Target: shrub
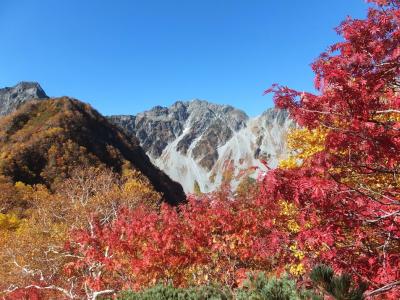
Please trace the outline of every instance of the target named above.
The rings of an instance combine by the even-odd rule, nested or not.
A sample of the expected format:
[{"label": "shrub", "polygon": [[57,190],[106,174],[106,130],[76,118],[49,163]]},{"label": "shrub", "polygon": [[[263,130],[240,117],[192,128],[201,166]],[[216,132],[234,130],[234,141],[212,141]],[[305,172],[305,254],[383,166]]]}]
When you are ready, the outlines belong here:
[{"label": "shrub", "polygon": [[186,288],[175,288],[170,285],[158,285],[139,292],[126,292],[121,295],[118,299],[123,300],[154,300],[152,299],[162,300],[227,300],[234,299],[232,294],[229,290],[217,287],[211,286],[205,286]]}]

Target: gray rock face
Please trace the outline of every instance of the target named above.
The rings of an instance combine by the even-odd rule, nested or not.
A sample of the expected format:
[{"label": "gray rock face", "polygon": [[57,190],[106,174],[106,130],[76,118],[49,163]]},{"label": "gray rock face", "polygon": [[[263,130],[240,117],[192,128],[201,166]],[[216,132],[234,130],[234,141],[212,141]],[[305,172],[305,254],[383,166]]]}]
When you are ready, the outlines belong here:
[{"label": "gray rock face", "polygon": [[35,82],[21,82],[13,87],[7,87],[0,89],[0,117],[11,113],[17,109],[20,105],[32,99],[47,99],[48,97],[39,84]]},{"label": "gray rock face", "polygon": [[[235,169],[235,178],[253,166],[264,167],[260,160],[265,160],[271,168],[277,167],[278,161],[287,155],[286,144],[286,134],[295,124],[289,117],[286,111],[275,109],[269,109],[259,116],[251,119],[242,111],[228,105],[219,105],[196,99],[188,102],[179,101],[168,107],[157,106],[150,110],[134,115],[120,115],[108,117],[109,121],[123,129],[135,142],[140,144],[153,163],[173,179],[181,184],[186,192],[193,192],[195,184],[204,192],[212,191],[220,185],[227,170],[233,165]],[[0,89],[0,116],[6,115],[13,112],[23,103],[32,99],[38,99],[49,98],[37,82],[22,82],[13,87]]]},{"label": "gray rock face", "polygon": [[141,145],[150,156],[155,159],[160,157],[166,147],[180,136],[176,146],[177,151],[184,155],[186,155],[190,147],[193,146],[193,157],[203,167],[210,170],[218,158],[217,148],[227,142],[232,136],[233,132],[243,128],[246,124],[248,117],[244,112],[227,105],[219,105],[199,100],[192,100],[194,101],[184,102],[178,101],[168,108],[157,106],[150,110],[139,114],[135,116],[113,116],[109,117],[110,121],[124,129],[127,133],[135,135],[139,140]]},{"label": "gray rock face", "polygon": [[242,111],[227,105],[219,105],[199,100],[195,100],[187,102],[178,101],[168,108],[158,106],[148,111],[132,116],[112,116],[108,119],[116,125],[121,127],[129,134],[138,138],[140,143],[155,164],[163,170],[172,178],[182,184],[186,192],[192,192],[196,183],[204,193],[219,187],[224,173],[230,165],[234,164],[237,174],[253,166],[263,166],[259,159],[267,160],[271,167],[276,167],[278,160],[286,156],[286,133],[294,124],[286,111],[275,109],[269,109],[256,118],[250,118]]}]

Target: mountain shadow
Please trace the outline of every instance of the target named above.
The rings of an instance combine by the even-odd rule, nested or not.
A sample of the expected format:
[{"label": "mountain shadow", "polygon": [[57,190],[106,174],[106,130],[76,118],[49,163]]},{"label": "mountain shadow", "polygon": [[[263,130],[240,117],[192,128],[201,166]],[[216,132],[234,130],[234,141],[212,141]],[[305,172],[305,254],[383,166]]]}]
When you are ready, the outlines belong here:
[{"label": "mountain shadow", "polygon": [[118,173],[130,168],[136,169],[149,179],[155,190],[161,193],[167,203],[174,205],[184,202],[186,198],[181,185],[172,180],[164,173],[152,164],[136,138],[127,135],[111,123],[89,105],[67,97],[44,100],[32,100],[23,105],[15,112],[0,119],[0,173],[10,178],[15,182],[19,181],[29,184],[44,184],[51,188],[64,179],[69,177],[73,169],[79,166],[105,166],[111,168]]}]

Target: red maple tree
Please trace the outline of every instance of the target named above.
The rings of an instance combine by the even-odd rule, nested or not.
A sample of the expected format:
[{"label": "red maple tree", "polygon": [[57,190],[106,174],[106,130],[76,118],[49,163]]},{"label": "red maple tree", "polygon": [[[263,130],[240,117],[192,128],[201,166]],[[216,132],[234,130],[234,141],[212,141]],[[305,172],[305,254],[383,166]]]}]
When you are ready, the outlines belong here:
[{"label": "red maple tree", "polygon": [[371,1],[377,5],[369,10],[368,17],[364,20],[347,19],[336,29],[345,40],[335,44],[311,65],[316,74],[315,86],[319,94],[306,93],[275,85],[268,92],[273,92],[276,105],[280,108],[288,109],[292,117],[303,127],[311,131],[320,128],[326,132],[324,149],[307,158],[299,167],[292,169],[278,169],[270,172],[264,180],[265,196],[293,201],[301,212],[299,219],[302,228],[296,237],[298,247],[303,250],[309,265],[322,261],[330,263],[338,271],[344,270],[369,283],[371,296],[387,292],[386,296],[397,300],[400,296],[400,97],[400,0],[387,1]]},{"label": "red maple tree", "polygon": [[85,294],[89,298],[130,288],[137,289],[152,285],[159,281],[170,282],[179,287],[195,284],[221,283],[234,287],[238,285],[246,272],[265,271],[276,276],[285,271],[296,277],[299,283],[306,281],[310,270],[318,263],[328,263],[338,272],[350,273],[354,279],[367,282],[369,287],[366,296],[393,299],[400,299],[400,0],[375,0],[365,20],[347,19],[337,29],[345,40],[334,45],[317,59],[313,65],[317,94],[306,93],[275,85],[268,92],[274,92],[276,106],[289,110],[290,114],[305,131],[319,130],[324,132],[322,148],[305,157],[294,167],[271,170],[259,181],[256,190],[235,199],[226,191],[191,199],[178,209],[163,205],[158,212],[142,206],[132,210],[123,209],[112,222],[102,223],[94,218],[90,228],[74,231],[66,248],[76,259],[64,267],[65,271],[77,280],[75,295]]}]

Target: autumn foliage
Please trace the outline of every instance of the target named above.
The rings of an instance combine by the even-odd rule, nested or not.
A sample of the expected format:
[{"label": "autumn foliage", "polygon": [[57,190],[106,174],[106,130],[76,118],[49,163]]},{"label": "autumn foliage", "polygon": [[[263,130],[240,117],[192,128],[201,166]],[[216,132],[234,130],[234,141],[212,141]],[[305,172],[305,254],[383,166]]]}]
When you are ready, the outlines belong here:
[{"label": "autumn foliage", "polygon": [[[121,176],[107,169],[89,167],[76,169],[71,172],[72,176],[59,185],[56,192],[52,192],[43,185],[30,186],[19,182],[13,185],[7,182],[1,185],[2,190],[10,189],[10,193],[16,196],[19,200],[13,208],[4,209],[0,216],[0,262],[3,267],[0,270],[0,288],[7,294],[11,294],[10,299],[19,298],[15,295],[38,295],[39,299],[51,297],[75,298],[75,285],[79,280],[65,271],[65,266],[77,259],[65,246],[73,230],[92,228],[92,220],[95,215],[102,223],[109,222],[114,219],[121,207],[132,209],[141,204],[149,209],[154,209],[158,206],[162,196],[154,190],[146,177],[136,171],[130,171]],[[8,201],[2,201],[2,208],[9,208]],[[23,203],[25,208],[20,207],[19,203]]]},{"label": "autumn foliage", "polygon": [[289,200],[298,208],[297,222],[300,228],[295,240],[299,249],[304,253],[303,263],[311,265],[321,261],[329,262],[336,270],[345,270],[368,283],[373,295],[388,291],[387,297],[399,298],[400,260],[400,151],[400,5],[400,1],[375,1],[384,7],[370,9],[367,20],[348,19],[337,28],[345,40],[334,45],[312,65],[316,75],[315,85],[319,93],[315,95],[296,91],[285,87],[273,86],[277,107],[288,109],[291,115],[303,129],[294,133],[297,145],[294,157],[282,163],[282,168],[269,173],[263,181],[266,192],[275,198]]},{"label": "autumn foliage", "polygon": [[[10,298],[34,297],[88,298],[115,295],[124,290],[141,290],[161,283],[181,287],[219,284],[234,289],[242,286],[246,277],[263,273],[268,277],[288,276],[304,289],[311,287],[310,277],[316,277],[315,266],[330,265],[333,269],[326,269],[331,277],[316,280],[326,287],[339,278],[357,283],[365,298],[400,299],[400,0],[376,1],[365,20],[346,19],[337,29],[344,39],[321,55],[312,65],[316,75],[315,84],[317,95],[275,85],[266,92],[274,92],[275,103],[279,108],[287,109],[299,126],[288,135],[291,156],[282,161],[277,169],[262,172],[257,181],[245,180],[237,191],[231,191],[227,182],[216,193],[191,195],[187,203],[176,208],[165,204],[158,206],[161,195],[153,190],[148,179],[141,174],[127,171],[116,174],[101,166],[87,170],[78,168],[70,172],[71,176],[53,184],[53,191],[40,184],[32,186],[10,180],[7,176],[0,177],[2,211],[0,218],[1,265],[8,267],[0,270],[1,287]],[[328,300],[339,293],[324,294]]]},{"label": "autumn foliage", "polygon": [[[276,274],[286,271],[301,280],[312,266],[322,262],[331,264],[337,272],[348,272],[357,280],[366,282],[369,287],[368,295],[395,299],[399,298],[400,242],[399,220],[400,204],[399,160],[400,136],[399,60],[400,56],[400,1],[378,2],[384,7],[371,8],[366,20],[346,20],[337,29],[345,40],[334,45],[313,64],[318,95],[296,91],[285,87],[275,86],[270,90],[275,93],[275,100],[278,107],[287,109],[301,127],[293,132],[289,138],[294,154],[277,169],[269,172],[260,181],[259,191],[255,197],[230,199],[229,194],[218,194],[199,201],[193,199],[178,212],[168,207],[162,208],[161,213],[148,214],[143,211],[123,211],[116,222],[96,228],[94,239],[88,232],[80,234],[78,251],[85,253],[97,249],[101,256],[105,249],[92,246],[92,242],[105,239],[108,251],[115,251],[129,259],[123,269],[132,279],[115,288],[137,288],[153,284],[161,280],[171,280],[177,285],[187,285],[208,282],[222,282],[231,286],[240,283],[241,274],[261,270]],[[96,278],[98,287],[104,284],[101,278]],[[136,219],[146,219],[143,223]]]}]

